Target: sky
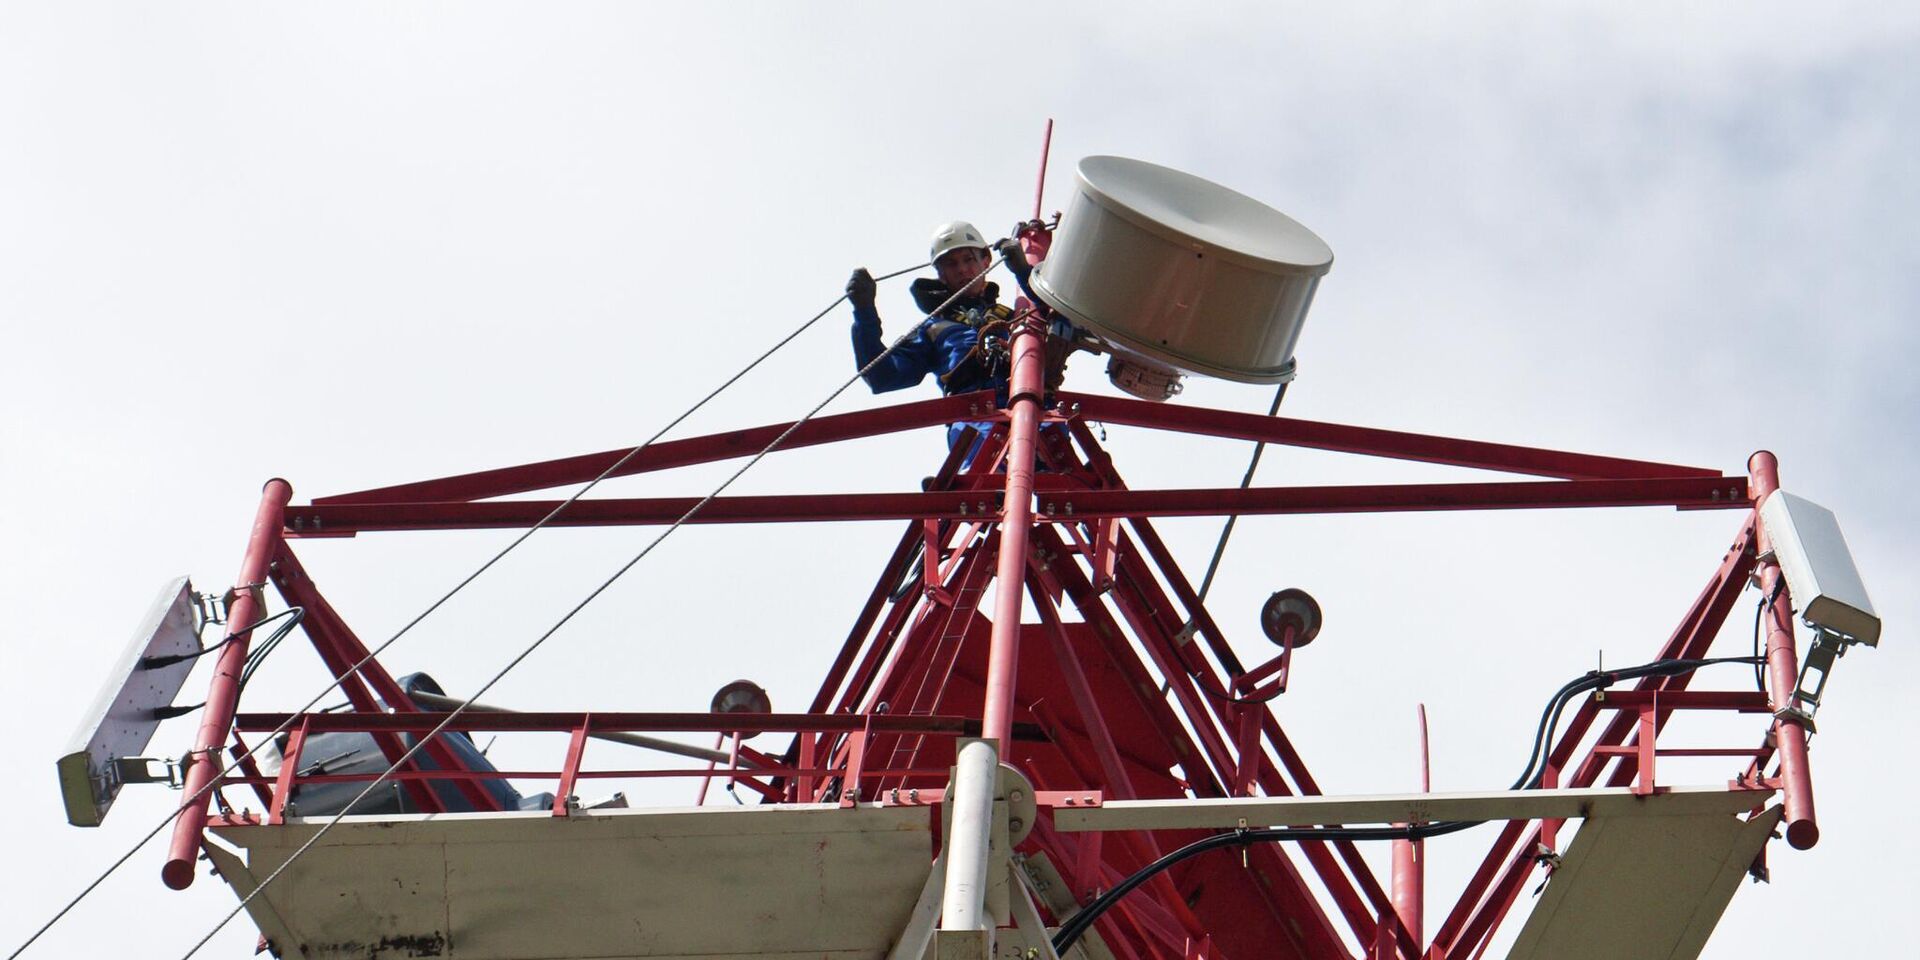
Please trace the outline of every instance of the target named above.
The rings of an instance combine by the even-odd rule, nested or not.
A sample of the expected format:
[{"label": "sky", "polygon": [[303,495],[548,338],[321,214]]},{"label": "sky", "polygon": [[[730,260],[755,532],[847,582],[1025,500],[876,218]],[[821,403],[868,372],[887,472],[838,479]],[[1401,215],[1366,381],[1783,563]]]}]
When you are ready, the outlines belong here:
[{"label": "sky", "polygon": [[[1177,167],[1261,199],[1314,229],[1336,253],[1301,337],[1290,416],[1713,467],[1737,475],[1757,448],[1779,454],[1783,486],[1835,511],[1886,626],[1881,650],[1856,650],[1835,669],[1811,754],[1823,841],[1805,853],[1773,845],[1771,886],[1742,886],[1704,956],[1875,953],[1917,892],[1914,832],[1885,829],[1886,804],[1920,787],[1902,751],[1920,564],[1906,492],[1916,455],[1920,184],[1910,173],[1920,149],[1920,15],[1881,4],[1536,5],[1066,4],[922,8],[875,4],[1,4],[0,16],[0,599],[10,613],[0,714],[19,773],[6,826],[0,945],[10,950],[169,811],[177,794],[130,788],[99,830],[65,826],[52,764],[158,586],[183,573],[209,592],[232,583],[262,481],[284,476],[300,502],[335,492],[636,444],[838,295],[848,270],[918,263],[934,224],[965,217],[997,237],[1030,212],[1043,123],[1057,121],[1044,204],[1063,207],[1078,157],[1112,153]],[[1435,790],[1491,789],[1512,779],[1547,694],[1594,664],[1648,659],[1717,566],[1739,514],[1640,510],[1246,519],[1209,605],[1245,658],[1263,660],[1258,603],[1284,585],[1311,590],[1328,619],[1278,711],[1328,793],[1401,792],[1416,785],[1415,705],[1429,709]],[[891,524],[694,527],[673,536],[487,696],[514,708],[704,710],[710,691],[741,675],[761,681],[778,709],[802,709],[898,533]],[[385,657],[395,674],[427,668],[453,693],[473,690],[658,532],[544,530]],[[302,542],[303,561],[369,643],[385,639],[512,537],[483,531]],[[178,957],[233,905],[222,883],[163,889],[156,841],[25,955]],[[852,374],[844,312],[834,313],[676,432],[679,437],[791,419]],[[939,462],[938,430],[771,456],[729,492],[908,491]],[[1111,427],[1107,446],[1135,488],[1234,484],[1247,445]],[[1483,474],[1274,448],[1259,481],[1292,484],[1475,479]],[[306,649],[288,643],[248,692],[254,709],[296,707],[326,679]],[[731,469],[723,465],[608,483],[606,495],[704,495]],[[1430,845],[1429,916],[1443,913],[1482,840]],[[1268,388],[1193,379],[1179,404],[1264,411]],[[1163,526],[1191,574],[1204,568],[1217,520]],[[1699,745],[1748,746],[1758,730],[1705,724],[1671,734]],[[200,955],[249,956],[255,933],[239,920]],[[829,413],[935,395],[930,385],[884,398],[850,390]],[[912,318],[903,280],[879,294],[892,333]],[[1713,652],[1745,653],[1748,592]],[[1069,368],[1069,388],[1111,393],[1096,360]],[[186,750],[190,718],[163,726],[154,754]],[[1730,768],[1674,763],[1682,782],[1719,783]]]}]

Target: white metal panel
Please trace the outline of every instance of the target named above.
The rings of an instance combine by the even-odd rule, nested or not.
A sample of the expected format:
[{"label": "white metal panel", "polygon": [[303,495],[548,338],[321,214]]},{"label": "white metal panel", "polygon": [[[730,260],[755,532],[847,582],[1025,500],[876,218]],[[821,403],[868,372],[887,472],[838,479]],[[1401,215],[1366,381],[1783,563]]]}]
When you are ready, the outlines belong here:
[{"label": "white metal panel", "polygon": [[146,750],[160,721],[157,711],[170,706],[194,665],[192,658],[153,668],[145,665],[147,659],[192,654],[202,649],[193,620],[190,582],[182,576],[163,587],[101,686],[57,765],[68,821],[77,826],[99,826],[122,785],[113,764],[116,759],[136,757]]},{"label": "white metal panel", "polygon": [[1583,823],[1509,953],[1508,960],[1690,960],[1698,956],[1748,868],[1781,817],[1777,807],[1749,822],[1724,814],[1657,818],[1597,817]]},{"label": "white metal panel", "polygon": [[1787,582],[1790,597],[1803,618],[1870,645],[1876,645],[1881,625],[1834,514],[1819,504],[1778,489],[1761,504],[1761,519]]},{"label": "white metal panel", "polygon": [[[347,818],[262,894],[262,906],[295,942],[277,945],[286,953],[323,960],[414,954],[468,960],[657,957],[882,957],[905,924],[933,857],[927,809],[789,805],[669,810],[609,810],[556,819],[543,813]],[[246,852],[246,875],[265,876],[324,823],[315,819],[273,827],[220,828],[216,835]],[[252,881],[236,875],[236,889]]]}]

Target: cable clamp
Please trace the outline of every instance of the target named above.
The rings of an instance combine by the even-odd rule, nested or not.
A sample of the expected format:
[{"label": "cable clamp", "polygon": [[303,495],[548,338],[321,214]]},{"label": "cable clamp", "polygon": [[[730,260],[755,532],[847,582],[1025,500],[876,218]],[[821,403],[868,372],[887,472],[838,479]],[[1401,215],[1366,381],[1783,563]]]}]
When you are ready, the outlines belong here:
[{"label": "cable clamp", "polygon": [[1779,707],[1773,714],[1775,721],[1783,721],[1796,722],[1800,725],[1810,734],[1817,732],[1815,721],[1811,712],[1798,706]]}]

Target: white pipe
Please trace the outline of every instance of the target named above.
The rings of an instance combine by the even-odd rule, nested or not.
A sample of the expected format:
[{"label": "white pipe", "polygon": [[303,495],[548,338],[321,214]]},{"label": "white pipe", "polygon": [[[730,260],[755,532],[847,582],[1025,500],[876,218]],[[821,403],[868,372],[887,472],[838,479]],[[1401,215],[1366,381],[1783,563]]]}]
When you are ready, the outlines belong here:
[{"label": "white pipe", "polygon": [[959,751],[951,794],[953,802],[952,817],[946,845],[947,870],[943,900],[941,930],[989,930],[984,902],[989,865],[993,806],[998,770],[997,752],[992,740],[968,741]]}]

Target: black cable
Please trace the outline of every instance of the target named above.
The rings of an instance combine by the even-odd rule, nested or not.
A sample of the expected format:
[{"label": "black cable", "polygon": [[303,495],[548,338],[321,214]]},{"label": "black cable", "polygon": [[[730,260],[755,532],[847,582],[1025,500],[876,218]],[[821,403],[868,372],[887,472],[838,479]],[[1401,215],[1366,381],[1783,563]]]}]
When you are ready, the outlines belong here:
[{"label": "black cable", "polygon": [[292,614],[289,620],[278,628],[263,641],[259,648],[250,653],[237,684],[237,692],[243,692],[251,678],[264,661],[304,618],[304,608],[296,606],[282,612]]},{"label": "black cable", "polygon": [[[1197,595],[1197,604],[1203,604],[1208,595],[1229,540],[1234,530],[1238,516],[1230,515],[1226,520],[1207,568]],[[1243,490],[1248,489],[1254,477],[1266,445],[1266,441],[1258,441],[1255,446],[1239,488]],[[1277,389],[1267,414],[1269,418],[1276,417],[1290,382],[1281,382]]]},{"label": "black cable", "polygon": [[153,669],[195,659],[217,651],[234,642],[238,637],[247,635],[257,628],[300,609],[296,607],[266,616],[243,629],[231,631],[219,641],[212,645],[190,653],[141,658],[140,669]]},{"label": "black cable", "polygon": [[1781,576],[1770,595],[1762,598],[1757,606],[1752,631],[1752,645],[1753,655],[1756,660],[1754,673],[1757,691],[1767,693],[1764,671],[1765,659],[1762,648],[1762,620],[1764,613],[1777,599],[1786,582]]},{"label": "black cable", "polygon": [[[1264,842],[1325,840],[1340,841],[1420,840],[1470,829],[1488,820],[1446,821],[1400,827],[1295,827],[1242,830],[1209,836],[1164,855],[1121,881],[1113,888],[1093,900],[1063,923],[1052,940],[1055,953],[1063,956],[1095,921],[1121,898],[1157,874],[1186,859],[1213,849]],[[1562,686],[1550,700],[1542,715],[1526,768],[1510,789],[1535,789],[1544,772],[1542,751],[1565,705],[1580,694],[1624,680],[1656,676],[1674,676],[1714,664],[1751,662],[1751,656],[1702,659],[1669,659],[1608,671],[1593,671]]]}]

